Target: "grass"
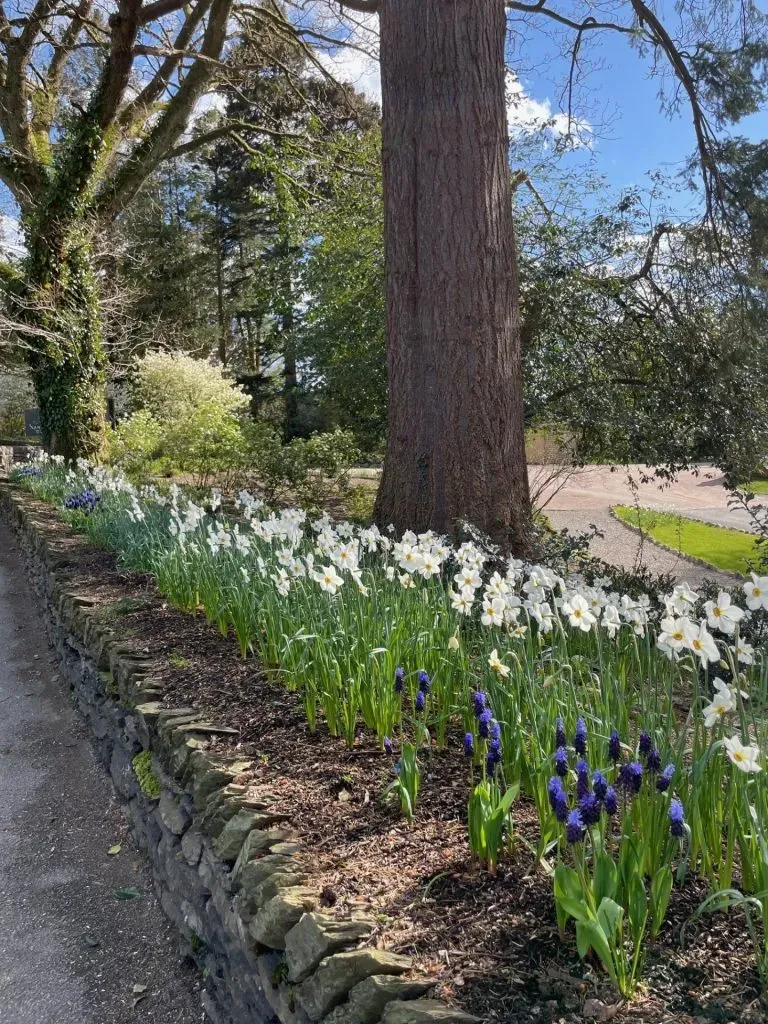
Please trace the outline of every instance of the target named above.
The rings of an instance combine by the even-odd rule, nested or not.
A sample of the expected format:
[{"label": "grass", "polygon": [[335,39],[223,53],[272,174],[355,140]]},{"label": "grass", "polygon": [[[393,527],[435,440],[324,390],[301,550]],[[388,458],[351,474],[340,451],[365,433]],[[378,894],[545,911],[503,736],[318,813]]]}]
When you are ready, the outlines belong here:
[{"label": "grass", "polygon": [[762,478],[758,478],[748,482],[743,485],[743,489],[758,494],[764,494],[768,495],[768,479]]},{"label": "grass", "polygon": [[613,511],[625,523],[640,528],[652,538],[681,553],[698,558],[719,569],[744,575],[748,570],[748,563],[757,557],[757,537],[741,531],[720,527],[684,517],[677,514],[630,506],[616,506]]}]

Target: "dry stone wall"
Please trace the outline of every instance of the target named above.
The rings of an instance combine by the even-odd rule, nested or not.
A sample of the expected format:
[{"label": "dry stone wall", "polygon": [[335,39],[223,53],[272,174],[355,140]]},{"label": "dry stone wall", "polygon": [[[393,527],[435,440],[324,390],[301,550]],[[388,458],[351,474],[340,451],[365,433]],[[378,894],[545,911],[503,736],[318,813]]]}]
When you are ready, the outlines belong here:
[{"label": "dry stone wall", "polygon": [[40,505],[27,493],[7,486],[0,487],[0,514],[16,531],[33,585],[41,601],[61,673],[89,727],[100,760],[108,770],[138,844],[149,859],[162,906],[204,975],[206,1010],[217,1024],[408,1024],[477,1024],[477,1019],[428,996],[431,981],[414,975],[410,958],[373,947],[374,921],[361,915],[337,920],[321,912],[310,860],[293,833],[288,816],[277,811],[269,794],[254,793],[237,781],[248,764],[211,743],[232,731],[204,719],[196,709],[164,706],[162,684],[152,676],[141,640],[118,643],[87,593],[79,591],[63,568],[67,560],[66,544],[39,513]]}]

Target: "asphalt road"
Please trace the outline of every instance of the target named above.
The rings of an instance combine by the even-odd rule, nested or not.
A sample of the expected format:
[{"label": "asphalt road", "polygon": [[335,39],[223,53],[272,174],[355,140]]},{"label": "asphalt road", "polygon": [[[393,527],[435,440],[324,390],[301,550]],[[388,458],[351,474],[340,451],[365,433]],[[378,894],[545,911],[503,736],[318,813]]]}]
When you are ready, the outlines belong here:
[{"label": "asphalt road", "polygon": [[[198,1024],[208,1020],[201,1007],[198,974],[179,954],[174,936],[153,894],[147,866],[132,843],[107,778],[94,755],[82,723],[54,670],[51,654],[9,530],[0,523],[0,1023],[7,1024]],[[134,885],[139,897],[119,901],[114,890]],[[107,851],[119,843],[121,851],[110,856]]]}]

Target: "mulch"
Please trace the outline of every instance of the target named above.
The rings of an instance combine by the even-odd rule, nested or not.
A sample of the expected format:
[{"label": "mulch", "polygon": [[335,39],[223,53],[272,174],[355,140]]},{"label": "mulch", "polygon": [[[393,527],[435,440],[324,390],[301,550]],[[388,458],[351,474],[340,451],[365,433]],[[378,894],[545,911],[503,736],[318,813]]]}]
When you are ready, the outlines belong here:
[{"label": "mulch", "polygon": [[[466,836],[467,766],[458,740],[423,757],[422,789],[414,822],[408,827],[396,802],[384,803],[380,795],[393,777],[393,762],[361,726],[353,750],[319,726],[316,735],[309,734],[300,701],[254,659],[241,660],[235,642],[198,617],[171,608],[148,577],[120,570],[112,553],[98,551],[78,537],[69,544],[72,583],[102,605],[117,638],[140,639],[151,656],[150,672],[164,682],[166,705],[200,707],[212,721],[238,729],[237,754],[252,761],[248,781],[276,795],[299,835],[323,904],[331,914],[357,907],[375,914],[380,946],[414,956],[418,968],[435,979],[438,994],[486,1020],[541,1024],[599,1019],[648,1024],[764,1021],[765,1015],[753,953],[744,920],[738,913],[709,915],[687,927],[685,948],[680,945],[681,929],[707,893],[704,884],[693,878],[673,893],[668,918],[657,941],[648,948],[641,991],[629,1006],[620,1000],[597,963],[579,960],[572,934],[561,942],[556,929],[551,881],[529,850],[537,839],[536,811],[523,801],[515,805],[516,847],[493,877],[472,862]],[[35,513],[62,537],[72,535],[53,510],[35,502]],[[123,600],[121,615],[107,610]]]}]

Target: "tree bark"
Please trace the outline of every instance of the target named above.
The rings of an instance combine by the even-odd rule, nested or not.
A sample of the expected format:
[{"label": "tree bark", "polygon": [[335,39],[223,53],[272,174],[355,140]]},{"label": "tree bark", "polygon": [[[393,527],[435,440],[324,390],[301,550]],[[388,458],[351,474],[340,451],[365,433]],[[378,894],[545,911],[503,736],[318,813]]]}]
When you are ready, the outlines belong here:
[{"label": "tree bark", "polygon": [[530,537],[530,508],[525,453],[517,275],[506,124],[504,51],[506,24],[503,0],[383,0],[380,5],[389,413],[387,454],[376,506],[378,524],[456,534],[462,520],[474,524],[507,550],[526,552]]}]

